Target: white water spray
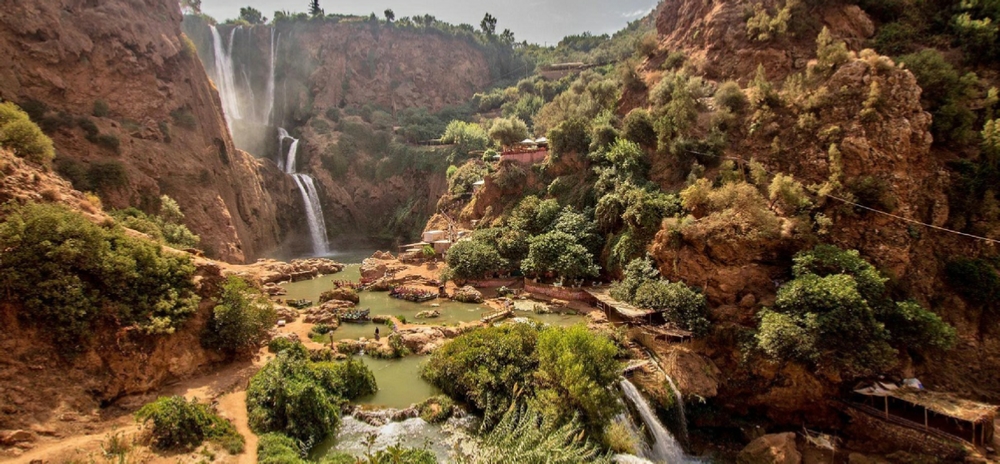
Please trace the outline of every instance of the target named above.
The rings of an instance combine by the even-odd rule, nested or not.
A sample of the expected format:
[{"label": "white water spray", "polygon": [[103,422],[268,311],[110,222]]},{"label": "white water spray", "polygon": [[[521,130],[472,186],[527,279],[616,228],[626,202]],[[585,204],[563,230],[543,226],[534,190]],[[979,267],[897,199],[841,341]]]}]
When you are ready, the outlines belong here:
[{"label": "white water spray", "polygon": [[685,411],[685,406],[682,394],[676,386],[671,377],[664,372],[664,374],[672,390],[673,395],[675,399],[677,408],[679,415],[680,429],[681,439],[686,443],[688,443],[688,436],[687,423]]},{"label": "white water spray", "polygon": [[271,117],[274,105],[275,77],[275,53],[276,49],[275,40],[275,28],[271,27],[270,55],[269,70],[268,80],[266,86],[266,95],[264,117],[263,123],[267,124],[271,124]]},{"label": "white water spray", "polygon": [[625,396],[635,407],[644,425],[651,435],[653,440],[650,444],[647,459],[656,462],[673,464],[686,462],[687,460],[682,449],[678,443],[658,418],[649,403],[629,380],[621,379],[620,386]]},{"label": "white water spray", "polygon": [[279,127],[279,147],[283,147],[284,140],[291,140],[287,155],[283,159],[279,156],[279,167],[285,172],[292,175],[303,199],[313,250],[314,256],[324,256],[329,254],[327,243],[327,232],[325,224],[325,219],[314,179],[306,174],[296,173],[295,169],[299,140],[290,136],[285,129]]},{"label": "white water spray", "polygon": [[215,60],[215,81],[222,103],[227,124],[232,133],[232,121],[242,119],[235,81],[235,73],[231,55],[236,28],[233,28],[230,32],[228,48],[223,43],[221,37],[216,26],[212,25],[210,28],[213,40],[213,48]]}]

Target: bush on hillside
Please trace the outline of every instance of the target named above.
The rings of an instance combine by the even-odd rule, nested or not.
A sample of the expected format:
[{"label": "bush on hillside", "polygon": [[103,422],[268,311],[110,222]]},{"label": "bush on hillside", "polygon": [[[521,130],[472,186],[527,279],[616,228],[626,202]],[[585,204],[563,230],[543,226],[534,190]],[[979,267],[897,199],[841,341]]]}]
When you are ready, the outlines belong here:
[{"label": "bush on hillside", "polygon": [[277,321],[278,317],[272,301],[260,290],[252,286],[240,276],[230,275],[222,285],[222,291],[202,338],[204,345],[231,355],[248,354],[256,352],[268,337],[268,331]]},{"label": "bush on hillside", "polygon": [[477,240],[464,240],[457,243],[448,251],[446,261],[454,277],[458,279],[481,279],[497,272],[501,272],[509,268],[509,263],[502,257],[493,245]]},{"label": "bush on hillside", "polygon": [[40,128],[29,118],[28,114],[12,102],[0,103],[0,146],[11,150],[16,156],[28,159],[33,162],[46,165],[51,162],[55,155],[53,144],[50,138],[44,134]]},{"label": "bush on hillside", "polygon": [[257,433],[280,432],[304,443],[317,444],[334,432],[340,423],[340,404],[373,393],[377,390],[373,374],[360,360],[353,359],[339,363],[325,362],[311,362],[303,354],[304,350],[289,349],[281,352],[251,379],[247,392],[247,404],[250,426]]},{"label": "bush on hillside", "polygon": [[756,338],[758,348],[772,358],[797,362],[835,372],[848,379],[877,374],[894,366],[897,361],[897,347],[920,351],[930,349],[950,349],[955,340],[955,330],[936,315],[912,301],[892,302],[884,286],[886,279],[855,251],[845,251],[829,245],[822,245],[796,255],[793,269],[794,279],[780,288],[773,307],[761,311],[759,328]]},{"label": "bush on hillside", "polygon": [[142,232],[156,240],[160,240],[171,246],[182,249],[196,247],[200,242],[200,237],[191,232],[182,222],[184,216],[176,202],[166,194],[159,198],[160,204],[159,213],[155,215],[148,215],[140,210],[132,207],[121,210],[112,210],[110,215],[123,226]]},{"label": "bush on hillside", "polygon": [[719,86],[714,95],[715,104],[720,108],[725,108],[735,113],[740,112],[748,106],[749,101],[739,84],[734,81],[726,81]]},{"label": "bush on hillside", "polygon": [[135,414],[136,419],[143,424],[153,423],[151,430],[154,443],[159,449],[192,449],[198,446],[206,439],[220,444],[232,454],[238,454],[244,450],[244,438],[230,422],[220,417],[211,410],[209,406],[199,403],[195,400],[188,401],[179,395],[169,397],[161,397],[139,409]]},{"label": "bush on hillside", "polygon": [[459,337],[434,352],[422,369],[422,376],[454,399],[468,402],[475,410],[484,411],[490,406],[508,404],[518,389],[529,389],[532,384],[530,380],[538,365],[538,360],[535,350],[539,333],[538,329],[528,324],[508,324],[474,330]]},{"label": "bush on hillside", "polygon": [[560,123],[548,133],[548,137],[551,149],[554,155],[560,155],[572,153],[587,154],[591,142],[590,135],[590,128],[586,121],[578,118],[573,118]]},{"label": "bush on hillside", "polygon": [[0,228],[0,288],[24,309],[20,316],[27,322],[45,328],[63,353],[73,353],[83,349],[89,336],[98,323],[136,330],[137,334],[170,334],[196,310],[198,301],[192,279],[195,269],[189,257],[166,252],[156,243],[128,236],[121,227],[95,225],[79,214],[57,205],[26,204],[6,206],[5,219]]},{"label": "bush on hillside", "polygon": [[652,118],[648,111],[642,108],[636,108],[629,112],[625,117],[622,124],[622,137],[647,149],[651,149],[657,147],[657,136],[654,123]]}]

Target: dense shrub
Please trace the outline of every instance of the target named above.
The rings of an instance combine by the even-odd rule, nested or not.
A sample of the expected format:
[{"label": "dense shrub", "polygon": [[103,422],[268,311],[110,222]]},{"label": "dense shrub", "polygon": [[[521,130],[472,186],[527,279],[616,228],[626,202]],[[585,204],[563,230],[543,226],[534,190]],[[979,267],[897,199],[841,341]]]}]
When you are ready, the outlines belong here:
[{"label": "dense shrub", "polygon": [[194,400],[188,401],[179,395],[170,397],[161,397],[139,409],[135,414],[137,420],[145,424],[152,423],[151,433],[155,444],[160,449],[193,448],[208,440],[219,443],[232,454],[238,454],[244,450],[244,438],[231,423],[215,414],[209,407]]},{"label": "dense shrub", "polygon": [[947,262],[945,269],[945,276],[948,283],[969,301],[978,304],[992,304],[1000,294],[1000,277],[994,267],[984,260],[979,259],[959,258]]},{"label": "dense shrub", "polygon": [[159,198],[160,204],[159,214],[149,215],[135,208],[128,208],[121,210],[114,210],[109,214],[123,226],[142,232],[157,240],[161,240],[170,245],[177,248],[190,248],[198,246],[201,237],[194,234],[181,222],[184,217],[178,204],[168,196],[164,195]]},{"label": "dense shrub", "polygon": [[521,262],[521,270],[528,275],[574,279],[590,276],[596,276],[599,270],[590,251],[577,241],[577,237],[561,231],[554,231],[532,237],[529,241],[529,249],[527,257]]},{"label": "dense shrub", "polygon": [[775,359],[796,361],[821,369],[833,371],[846,378],[854,378],[879,373],[896,365],[896,346],[913,350],[949,349],[955,341],[955,330],[934,314],[912,301],[894,302],[888,297],[884,284],[886,279],[855,251],[844,251],[830,245],[821,245],[795,256],[794,279],[780,288],[773,307],[762,310],[760,314],[761,321],[756,338],[758,347],[766,354]]},{"label": "dense shrub", "polygon": [[467,402],[481,412],[491,406],[509,403],[518,387],[524,389],[530,387],[530,379],[539,363],[535,352],[539,331],[529,324],[508,324],[500,326],[479,329],[463,335],[435,351],[422,369],[422,376],[454,399]]},{"label": "dense shrub", "polygon": [[964,142],[972,137],[972,127],[976,117],[969,108],[969,94],[975,80],[974,73],[962,76],[957,69],[945,60],[941,52],[931,49],[926,49],[919,52],[899,57],[900,61],[913,73],[922,90],[921,100],[925,109],[933,114],[932,131],[936,142]]},{"label": "dense shrub", "polygon": [[317,444],[332,433],[340,424],[339,407],[341,403],[375,391],[377,387],[372,372],[359,360],[351,360],[339,363],[313,363],[302,355],[303,350],[285,350],[261,369],[251,380],[247,392],[247,404],[250,426],[256,433],[281,432],[304,443]]},{"label": "dense shrub", "polygon": [[714,101],[719,108],[726,108],[733,112],[739,112],[746,108],[749,102],[745,94],[736,81],[726,81],[719,86],[714,95]]},{"label": "dense shrub", "polygon": [[559,423],[569,422],[577,415],[583,418],[588,429],[598,433],[620,410],[615,387],[621,367],[615,359],[618,353],[616,345],[607,337],[590,331],[583,324],[567,328],[547,328],[538,336],[537,355],[539,360],[538,371],[535,376],[537,402],[548,418],[556,418]]},{"label": "dense shrub", "polygon": [[187,129],[195,129],[197,126],[197,120],[189,108],[184,107],[173,110],[170,114],[174,124]]},{"label": "dense shrub", "polygon": [[548,138],[553,154],[558,155],[573,153],[583,154],[587,153],[590,145],[590,128],[585,120],[577,118],[573,118],[560,123],[548,133]]},{"label": "dense shrub", "polygon": [[277,315],[273,303],[262,291],[252,286],[242,278],[234,275],[228,277],[222,286],[222,291],[201,341],[208,347],[233,355],[255,353],[268,336],[268,331],[277,322]]},{"label": "dense shrub", "polygon": [[486,149],[490,141],[490,138],[486,131],[478,124],[455,120],[449,123],[444,133],[441,137],[441,143],[457,145],[459,153],[466,154],[473,151],[481,151]]},{"label": "dense shrub", "polygon": [[546,419],[545,415],[535,408],[518,404],[507,409],[498,424],[483,437],[476,462],[483,464],[532,463],[566,464],[587,463],[604,464],[612,462],[608,456],[601,454],[599,448],[587,441],[580,438],[584,435],[580,425],[575,421],[560,424]]},{"label": "dense shrub", "polygon": [[439,423],[450,418],[454,410],[455,405],[453,400],[447,396],[443,395],[438,395],[420,402],[416,407],[419,412],[422,419],[429,423]]},{"label": "dense shrub", "polygon": [[509,118],[499,118],[493,121],[489,131],[489,136],[498,143],[503,146],[511,146],[520,142],[528,137],[528,128],[524,121],[516,117]]},{"label": "dense shrub", "polygon": [[489,172],[487,165],[479,160],[470,160],[458,168],[453,171],[449,167],[447,175],[449,191],[452,195],[459,195],[465,193],[470,192],[474,183],[483,180]]},{"label": "dense shrub", "polygon": [[625,117],[622,123],[622,137],[647,149],[651,149],[657,147],[657,136],[653,120],[648,111],[642,108],[636,108],[629,112]]},{"label": "dense shrub", "polygon": [[56,205],[27,204],[7,207],[5,211],[6,220],[0,226],[0,288],[23,308],[22,318],[45,329],[65,354],[81,350],[98,321],[117,327],[137,329],[135,333],[154,334],[171,333],[195,311],[198,301],[192,280],[194,268],[187,256],[164,252],[159,244],[128,236],[121,227],[95,225],[78,214]]},{"label": "dense shrub", "polygon": [[258,464],[307,464],[310,462],[302,458],[303,452],[298,441],[280,433],[266,433],[259,437],[257,453],[258,457],[257,460]]},{"label": "dense shrub", "polygon": [[623,280],[613,283],[610,293],[614,298],[645,308],[664,311],[665,318],[683,328],[691,331],[698,336],[705,335],[711,325],[707,318],[708,308],[705,296],[693,290],[682,282],[669,282],[662,279],[652,260],[646,257],[632,260],[625,268]]},{"label": "dense shrub", "polygon": [[88,168],[86,177],[90,189],[99,192],[103,192],[127,186],[129,181],[128,173],[125,167],[120,161],[114,160],[92,162]]},{"label": "dense shrub", "polygon": [[36,163],[47,164],[54,158],[54,148],[51,139],[43,133],[41,129],[30,119],[27,113],[11,102],[0,103],[0,146],[11,150],[16,156],[24,158]]},{"label": "dense shrub", "polygon": [[93,106],[92,115],[96,117],[106,117],[109,115],[110,111],[108,104],[103,100],[94,100]]},{"label": "dense shrub", "polygon": [[480,279],[491,275],[495,272],[501,272],[509,268],[509,263],[502,257],[493,245],[477,240],[466,240],[456,243],[448,252],[446,261],[454,277],[458,279]]}]

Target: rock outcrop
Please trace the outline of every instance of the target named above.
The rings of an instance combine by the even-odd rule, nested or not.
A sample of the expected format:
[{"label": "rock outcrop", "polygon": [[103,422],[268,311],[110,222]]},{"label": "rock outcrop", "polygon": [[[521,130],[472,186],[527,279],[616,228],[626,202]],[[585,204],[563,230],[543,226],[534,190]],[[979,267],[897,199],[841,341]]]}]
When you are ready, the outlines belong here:
[{"label": "rock outcrop", "polygon": [[739,464],[801,464],[802,456],[797,447],[795,433],[786,433],[765,435],[753,441],[739,453],[738,460]]},{"label": "rock outcrop", "polygon": [[115,185],[92,185],[108,207],[152,206],[163,193],[175,199],[186,215],[185,224],[202,239],[201,245],[208,255],[236,263],[253,259],[278,246],[286,231],[278,224],[290,222],[288,216],[301,208],[292,182],[272,166],[262,164],[234,147],[220,108],[219,99],[193,49],[180,31],[181,14],[177,2],[154,0],[137,3],[120,0],[86,3],[61,0],[10,3],[0,13],[0,60],[6,64],[0,71],[0,98],[21,103],[54,140],[61,164],[85,172],[92,166],[119,166],[126,176]]}]

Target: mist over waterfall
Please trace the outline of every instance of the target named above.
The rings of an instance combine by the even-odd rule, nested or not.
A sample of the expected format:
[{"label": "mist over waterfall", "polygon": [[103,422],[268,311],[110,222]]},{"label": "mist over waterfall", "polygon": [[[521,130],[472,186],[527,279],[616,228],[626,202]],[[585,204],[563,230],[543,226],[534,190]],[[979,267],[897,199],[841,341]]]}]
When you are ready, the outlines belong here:
[{"label": "mist over waterfall", "polygon": [[279,167],[285,172],[293,176],[303,200],[312,246],[314,256],[324,256],[329,254],[327,242],[327,233],[324,215],[314,179],[309,175],[295,172],[299,140],[290,136],[284,128],[279,128],[279,147],[283,147],[285,142],[291,140],[286,157],[282,157],[279,151]]},{"label": "mist over waterfall", "polygon": [[[278,34],[272,26],[236,26],[226,30],[224,26],[209,25],[212,58],[205,61],[207,70],[218,91],[228,128],[237,147],[259,157],[273,150],[273,140],[275,115],[275,88]],[[265,50],[265,54],[258,51]]]},{"label": "mist over waterfall", "polygon": [[625,397],[634,407],[651,437],[651,441],[648,445],[648,449],[643,449],[643,457],[654,462],[675,464],[689,461],[680,445],[658,418],[649,403],[629,380],[621,379],[620,386]]}]

